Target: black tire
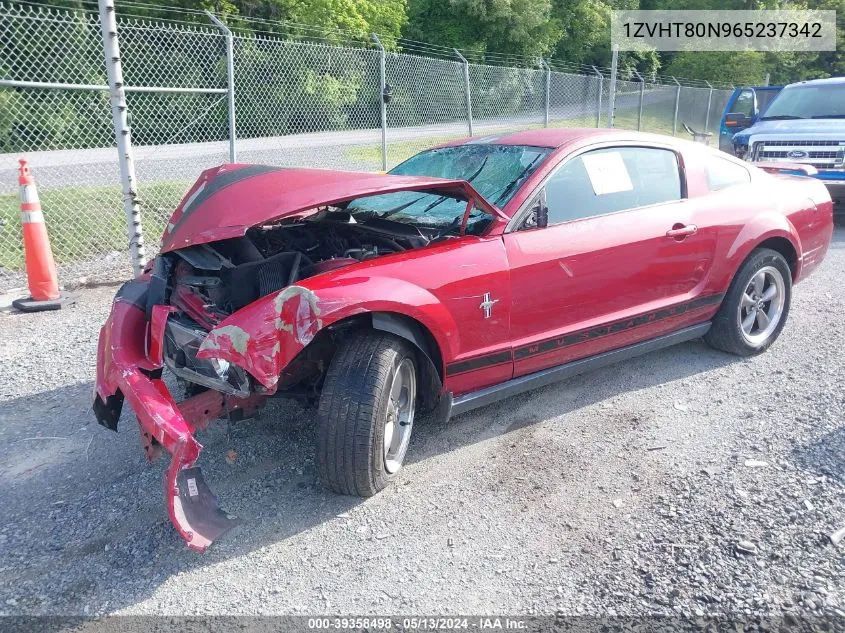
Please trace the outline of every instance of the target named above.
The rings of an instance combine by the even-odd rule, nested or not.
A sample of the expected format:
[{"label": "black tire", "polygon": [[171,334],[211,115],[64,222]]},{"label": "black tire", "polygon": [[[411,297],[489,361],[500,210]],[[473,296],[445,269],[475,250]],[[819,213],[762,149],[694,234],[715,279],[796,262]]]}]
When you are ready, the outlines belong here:
[{"label": "black tire", "polygon": [[[409,396],[411,417],[407,430],[409,438],[413,420],[413,412],[416,407],[416,357],[413,347],[402,339],[387,333],[370,330],[364,330],[352,334],[341,343],[331,361],[323,386],[319,404],[316,456],[318,469],[324,485],[338,493],[366,497],[376,494],[397,477],[396,462],[392,463],[395,472],[389,472],[386,462],[385,426],[391,401],[389,396],[394,377],[406,359],[410,359],[413,369],[412,380],[415,385]],[[403,451],[399,465],[404,457]]]},{"label": "black tire", "polygon": [[[780,253],[770,249],[762,248],[754,250],[740,268],[733,280],[709,331],[704,338],[710,346],[726,352],[745,357],[756,355],[766,351],[779,336],[786,322],[790,310],[792,286],[792,274],[788,263]],[[775,268],[781,273],[784,286],[784,302],[778,323],[774,329],[764,340],[754,343],[749,342],[744,333],[740,324],[739,312],[744,292],[757,273],[768,267]]]}]

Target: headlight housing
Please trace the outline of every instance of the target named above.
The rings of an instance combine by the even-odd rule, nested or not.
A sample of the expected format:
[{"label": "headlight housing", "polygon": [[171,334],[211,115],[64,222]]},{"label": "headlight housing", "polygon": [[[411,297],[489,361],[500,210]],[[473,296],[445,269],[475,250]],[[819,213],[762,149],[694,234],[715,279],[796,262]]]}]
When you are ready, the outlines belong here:
[{"label": "headlight housing", "polygon": [[250,384],[248,375],[242,368],[223,359],[214,358],[201,360],[195,357],[208,332],[187,321],[171,317],[168,321],[165,329],[164,352],[164,361],[174,374],[183,379],[227,394],[243,397],[250,395],[249,388]]}]

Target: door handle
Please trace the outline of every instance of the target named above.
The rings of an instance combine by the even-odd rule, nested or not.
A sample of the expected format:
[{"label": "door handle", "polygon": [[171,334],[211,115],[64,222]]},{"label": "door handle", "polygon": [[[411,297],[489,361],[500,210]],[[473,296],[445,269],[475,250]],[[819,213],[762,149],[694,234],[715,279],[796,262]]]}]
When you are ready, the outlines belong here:
[{"label": "door handle", "polygon": [[667,237],[675,239],[683,238],[695,234],[698,230],[697,226],[693,224],[687,225],[675,224],[672,229],[671,229],[666,232]]}]

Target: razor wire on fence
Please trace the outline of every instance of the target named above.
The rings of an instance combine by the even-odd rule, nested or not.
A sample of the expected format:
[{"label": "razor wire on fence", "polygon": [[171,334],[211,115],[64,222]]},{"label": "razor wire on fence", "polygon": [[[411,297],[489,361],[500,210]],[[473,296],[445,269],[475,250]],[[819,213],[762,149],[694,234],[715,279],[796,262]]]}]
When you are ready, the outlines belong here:
[{"label": "razor wire on fence", "polygon": [[384,49],[376,36],[370,45],[342,46],[329,42],[238,29],[233,33],[211,14],[207,24],[116,17],[120,54],[117,60],[106,55],[98,12],[0,3],[0,181],[0,290],[25,284],[17,178],[18,158],[28,158],[37,183],[62,282],[119,280],[131,276],[126,181],[122,181],[111,107],[107,63],[122,65],[128,128],[116,132],[131,137],[137,188],[130,197],[140,210],[149,256],[153,256],[166,221],[182,196],[202,170],[228,161],[236,148],[238,162],[360,170],[388,169],[426,147],[469,136],[489,136],[528,128],[607,126],[613,111],[615,126],[665,134],[683,134],[683,125],[717,132],[719,118],[731,92],[702,82],[679,86],[669,78],[619,78],[613,95],[608,75],[552,61],[530,68],[488,63],[474,55],[467,61],[459,51],[433,58],[402,50],[401,40]]}]

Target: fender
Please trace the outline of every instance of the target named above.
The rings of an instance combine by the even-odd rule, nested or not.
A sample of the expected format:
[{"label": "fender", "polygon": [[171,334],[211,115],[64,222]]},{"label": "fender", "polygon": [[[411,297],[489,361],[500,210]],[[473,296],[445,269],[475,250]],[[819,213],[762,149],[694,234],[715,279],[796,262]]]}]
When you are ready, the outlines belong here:
[{"label": "fender", "polygon": [[[797,230],[787,217],[779,211],[765,211],[758,214],[748,222],[744,226],[728,249],[726,256],[726,270],[737,271],[743,262],[755,248],[767,240],[774,238],[783,238],[791,244],[797,255],[794,274],[794,278],[799,279],[801,272],[801,260],[802,250],[801,241]],[[733,272],[723,285],[726,289],[733,276]]]},{"label": "fender", "polygon": [[[445,372],[445,364],[456,355],[459,345],[457,325],[448,310],[431,292],[410,282],[390,277],[372,276],[351,272],[345,275],[341,269],[338,275],[322,275],[264,297],[234,313],[209,332],[198,353],[197,358],[219,358],[241,366],[272,394],[282,371],[313,339],[317,333],[344,319],[366,313],[393,313],[411,318],[421,323],[431,332],[440,351],[441,377]],[[391,330],[397,323],[377,318],[377,329]],[[421,334],[406,330],[396,333],[416,343]]]},{"label": "fender", "polygon": [[[409,319],[394,313],[376,312],[372,314],[372,325],[374,329],[394,334],[409,341],[416,346],[435,367],[441,364],[434,356],[428,345],[422,332],[417,324]],[[442,381],[444,376],[441,373],[440,377]]]}]

